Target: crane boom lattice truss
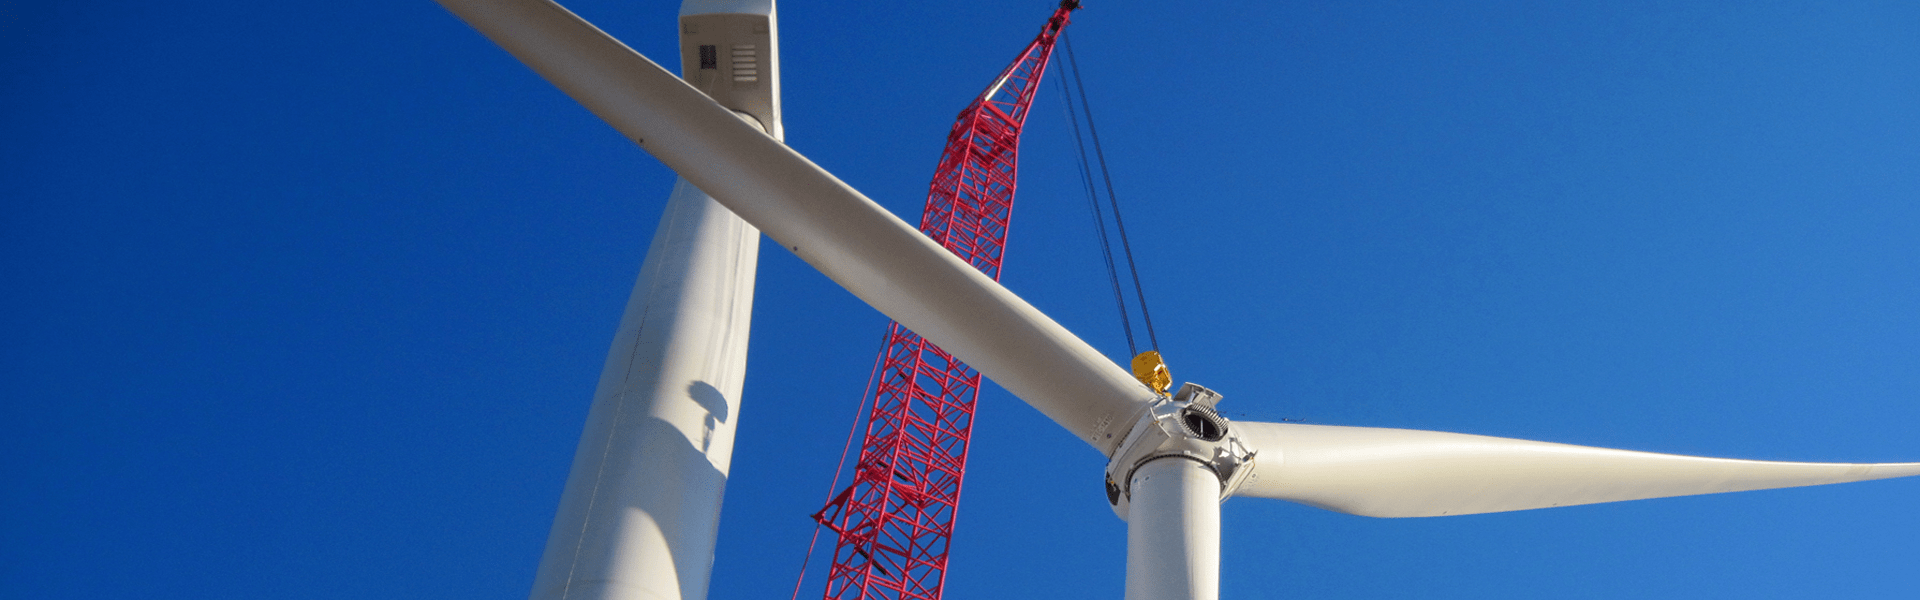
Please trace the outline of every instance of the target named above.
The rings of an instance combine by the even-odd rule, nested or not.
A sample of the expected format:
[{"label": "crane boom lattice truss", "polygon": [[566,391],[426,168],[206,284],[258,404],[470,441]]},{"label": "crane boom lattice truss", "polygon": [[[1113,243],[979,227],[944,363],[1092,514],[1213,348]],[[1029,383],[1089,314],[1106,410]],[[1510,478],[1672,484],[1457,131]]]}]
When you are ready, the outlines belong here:
[{"label": "crane boom lattice truss", "polygon": [[[936,600],[940,597],[961,488],[981,375],[897,322],[888,324],[864,436],[850,485],[813,517],[839,535],[824,597],[830,599]],[[1076,3],[1063,1],[1034,40],[956,119],[934,176],[919,230],[995,280],[999,278],[1016,183],[1019,135],[1057,39]]]}]

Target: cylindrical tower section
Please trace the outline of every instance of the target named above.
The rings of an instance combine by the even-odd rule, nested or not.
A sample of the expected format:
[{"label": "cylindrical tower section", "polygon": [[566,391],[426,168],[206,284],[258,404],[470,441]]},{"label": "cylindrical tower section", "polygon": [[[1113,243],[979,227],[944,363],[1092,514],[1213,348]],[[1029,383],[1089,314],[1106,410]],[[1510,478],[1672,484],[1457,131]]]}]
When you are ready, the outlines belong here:
[{"label": "cylindrical tower section", "polygon": [[1125,600],[1217,600],[1219,571],[1221,480],[1212,469],[1195,460],[1172,456],[1153,459],[1138,467],[1131,476],[1128,516],[1128,546]]},{"label": "cylindrical tower section", "polygon": [[684,180],[677,182],[605,364],[531,594],[534,600],[587,599],[698,599],[705,598],[742,391],[759,233]]},{"label": "cylindrical tower section", "polygon": [[[760,232],[682,178],[676,182],[607,359],[530,595],[533,600],[703,600],[707,593],[742,392]],[[781,137],[777,21],[772,0],[685,0],[679,13],[683,79],[777,138]]]}]

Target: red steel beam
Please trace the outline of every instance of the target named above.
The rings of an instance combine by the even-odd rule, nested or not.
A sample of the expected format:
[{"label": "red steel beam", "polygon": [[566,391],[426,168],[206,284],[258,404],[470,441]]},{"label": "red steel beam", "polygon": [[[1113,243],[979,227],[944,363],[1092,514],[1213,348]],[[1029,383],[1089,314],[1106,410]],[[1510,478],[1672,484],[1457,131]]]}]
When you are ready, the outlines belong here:
[{"label": "red steel beam", "polygon": [[[888,325],[874,392],[852,483],[814,517],[839,535],[824,597],[829,600],[938,600],[944,583],[981,375],[895,322]],[[1019,135],[1057,39],[1078,2],[1067,0],[1054,12],[1040,32],[986,90],[958,115],[930,186],[919,230],[995,280],[999,279],[1016,187]]]}]

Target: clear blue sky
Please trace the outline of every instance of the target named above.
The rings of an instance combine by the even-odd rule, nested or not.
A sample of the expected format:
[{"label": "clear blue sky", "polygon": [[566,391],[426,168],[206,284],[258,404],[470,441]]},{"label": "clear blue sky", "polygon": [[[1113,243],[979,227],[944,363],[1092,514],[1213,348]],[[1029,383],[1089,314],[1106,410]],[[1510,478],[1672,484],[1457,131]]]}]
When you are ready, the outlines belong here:
[{"label": "clear blue sky", "polygon": [[[437,6],[427,2],[8,2],[0,12],[0,454],[0,598],[522,598],[527,592],[607,346],[672,180],[666,169]],[[1447,430],[1654,451],[1779,460],[1917,461],[1920,449],[1920,4],[1901,2],[1601,3],[1092,2],[1072,26],[1173,375],[1221,390],[1231,418]],[[1225,598],[1920,598],[1920,480],[1899,481],[1465,517],[1382,521],[1251,499],[1226,503]],[[786,3],[781,7],[788,143],[900,214],[916,215],[951,118],[1040,27],[1049,1]],[[787,598],[885,320],[771,243],[763,251],[748,379],[713,588],[714,599]],[[1099,456],[996,387],[986,390],[949,584],[950,598],[1119,598],[1125,527],[1104,506]],[[1113,357],[1125,353],[1077,181],[1056,87],[1049,80],[1030,123],[1005,283]],[[658,61],[673,64],[675,1],[573,1],[568,5]]]}]

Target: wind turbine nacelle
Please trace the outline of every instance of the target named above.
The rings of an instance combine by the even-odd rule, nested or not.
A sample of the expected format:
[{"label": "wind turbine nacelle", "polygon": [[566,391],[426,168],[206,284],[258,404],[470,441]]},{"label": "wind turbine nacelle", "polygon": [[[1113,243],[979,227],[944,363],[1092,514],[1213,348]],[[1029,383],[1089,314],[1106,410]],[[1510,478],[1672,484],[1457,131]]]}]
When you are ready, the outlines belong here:
[{"label": "wind turbine nacelle", "polygon": [[784,138],[779,130],[779,62],[777,24],[773,0],[688,0],[682,4],[679,20],[683,80],[721,105],[756,120],[762,129],[777,139]]},{"label": "wind turbine nacelle", "polygon": [[1121,519],[1127,520],[1133,475],[1142,465],[1158,459],[1171,458],[1195,461],[1211,470],[1221,481],[1220,497],[1222,502],[1251,475],[1255,453],[1247,448],[1232,429],[1230,421],[1219,415],[1215,407],[1222,396],[1207,388],[1190,382],[1185,384],[1171,397],[1154,401],[1140,420],[1136,422],[1110,460],[1105,471],[1105,488],[1110,506]]}]

